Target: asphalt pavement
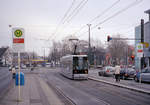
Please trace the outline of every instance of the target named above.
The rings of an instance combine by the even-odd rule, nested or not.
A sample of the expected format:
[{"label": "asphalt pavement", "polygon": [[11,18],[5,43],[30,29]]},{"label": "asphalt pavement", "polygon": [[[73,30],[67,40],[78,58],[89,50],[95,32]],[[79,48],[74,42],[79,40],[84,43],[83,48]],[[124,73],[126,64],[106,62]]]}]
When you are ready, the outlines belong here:
[{"label": "asphalt pavement", "polygon": [[9,72],[8,67],[0,67],[0,98],[4,96],[3,95],[7,92],[9,88],[11,83],[12,83],[12,75],[10,71]]},{"label": "asphalt pavement", "polygon": [[[18,87],[14,85],[12,87],[5,95],[0,101],[0,105],[149,105],[150,101],[150,95],[131,90],[125,88],[117,87],[113,85],[107,84],[103,82],[95,81],[89,79],[87,80],[72,80],[67,78],[60,74],[60,69],[58,68],[37,68],[33,71],[27,70],[22,70],[25,74],[25,86],[21,86],[21,97],[22,101],[21,102],[17,102],[18,96]],[[91,74],[95,74],[97,73],[93,72],[89,73],[89,77]]]},{"label": "asphalt pavement", "polygon": [[40,78],[39,73],[43,73],[41,72],[34,71],[32,72],[28,70],[23,71],[25,72],[25,85],[23,86],[21,86],[21,95],[20,99],[22,100],[18,101],[19,97],[18,92],[18,86],[15,86],[15,82],[14,80],[12,86],[9,90],[0,100],[0,105],[65,105],[58,97],[56,93],[54,92],[52,88],[48,86],[48,85],[44,79]]},{"label": "asphalt pavement", "polygon": [[89,79],[90,79],[101,82],[116,86],[132,90],[148,94],[150,94],[150,83],[140,83],[136,82],[132,79],[124,80],[121,79],[119,83],[116,82],[114,77],[109,77],[99,76],[98,73],[100,70],[98,69],[92,69],[90,70],[89,71]]},{"label": "asphalt pavement", "polygon": [[48,82],[52,85],[56,87],[66,95],[66,97],[68,97],[77,105],[149,105],[150,101],[150,95],[127,89],[118,87],[108,84],[96,81],[90,80],[72,80],[65,77],[60,74],[60,70],[58,69],[49,69],[49,72],[47,72],[45,78],[47,78]]}]

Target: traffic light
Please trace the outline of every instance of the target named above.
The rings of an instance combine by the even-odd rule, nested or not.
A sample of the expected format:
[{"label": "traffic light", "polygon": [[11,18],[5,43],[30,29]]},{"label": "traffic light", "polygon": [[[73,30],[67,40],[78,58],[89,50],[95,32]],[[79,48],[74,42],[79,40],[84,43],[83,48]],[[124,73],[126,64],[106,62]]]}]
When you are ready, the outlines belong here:
[{"label": "traffic light", "polygon": [[107,42],[108,42],[113,39],[109,36],[107,36]]},{"label": "traffic light", "polygon": [[132,62],[134,59],[134,55],[131,56]]}]

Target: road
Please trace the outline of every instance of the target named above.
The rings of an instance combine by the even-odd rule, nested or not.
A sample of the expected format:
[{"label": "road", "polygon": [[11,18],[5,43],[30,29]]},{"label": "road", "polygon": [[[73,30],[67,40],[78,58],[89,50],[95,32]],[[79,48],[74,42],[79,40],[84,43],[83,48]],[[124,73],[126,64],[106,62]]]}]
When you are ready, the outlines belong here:
[{"label": "road", "polygon": [[[25,105],[31,105],[35,103],[35,102],[40,104],[38,105],[49,105],[49,103],[58,103],[58,102],[64,105],[149,105],[150,101],[150,95],[138,92],[137,92],[123,88],[117,87],[103,83],[91,80],[72,80],[65,77],[60,74],[60,69],[58,68],[53,69],[43,68],[37,68],[33,71],[27,70],[23,70],[26,76],[25,85],[23,93],[24,100],[28,100],[30,101],[24,101],[29,103]],[[7,103],[4,105],[9,105],[7,99],[11,100],[10,98],[11,96],[12,100],[16,97],[13,96],[15,95],[18,89],[13,88],[10,92],[12,94],[8,94],[9,97],[6,96],[3,101],[0,102],[5,103]],[[10,105],[16,105],[16,103],[14,103]],[[38,101],[41,100],[43,101]]]},{"label": "road", "polygon": [[10,71],[9,71],[7,67],[0,67],[0,98],[5,92],[5,90],[6,92],[12,80],[12,76]]},{"label": "road", "polygon": [[150,95],[145,94],[137,92],[122,88],[117,87],[99,82],[94,81],[90,80],[81,80],[83,81],[75,80],[71,80],[67,78],[66,78],[59,73],[61,71],[58,69],[43,70],[45,69],[42,70],[46,72],[40,76],[44,77],[43,78],[47,79],[48,83],[52,86],[53,86],[59,90],[62,91],[65,96],[70,98],[76,105],[149,105],[150,101]]}]

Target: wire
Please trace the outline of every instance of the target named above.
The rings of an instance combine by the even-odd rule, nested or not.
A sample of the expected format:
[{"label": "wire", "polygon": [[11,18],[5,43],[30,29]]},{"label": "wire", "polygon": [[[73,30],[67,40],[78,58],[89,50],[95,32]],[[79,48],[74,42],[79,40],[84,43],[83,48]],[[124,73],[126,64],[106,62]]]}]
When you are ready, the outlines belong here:
[{"label": "wire", "polygon": [[79,7],[78,11],[77,9],[75,13],[74,11],[74,15],[70,16],[72,17],[66,22],[70,22],[73,18],[74,17],[79,13],[81,9],[85,6],[88,1],[89,0],[87,0]]},{"label": "wire", "polygon": [[[91,28],[91,30],[102,24],[115,17],[128,9],[138,4],[144,0],[136,0],[136,1],[132,3],[126,7],[119,11],[115,13],[101,22]],[[84,32],[83,34],[88,32],[88,31]],[[79,35],[78,37],[80,37]],[[81,34],[81,35],[82,35],[82,34]]]},{"label": "wire", "polygon": [[[67,18],[66,17],[62,24],[65,24],[66,22],[69,23],[73,18],[73,16],[74,18],[85,5],[88,1],[89,0],[82,0],[77,6],[70,14]],[[56,34],[53,35],[55,39],[56,35]],[[65,27],[64,25],[63,29],[63,31]],[[70,20],[69,21],[69,19],[70,19]]]},{"label": "wire", "polygon": [[[111,9],[121,1],[119,0],[117,0],[117,1],[113,3],[110,7],[106,8],[103,12],[102,10],[102,13],[101,13],[88,22],[89,23],[91,23],[102,16],[108,11]],[[73,34],[75,34],[79,32],[87,26],[85,25],[81,27],[78,31]]]},{"label": "wire", "polygon": [[137,0],[136,1],[132,3],[126,7],[121,10],[117,12],[111,16],[107,18],[101,22],[91,28],[93,29],[100,25],[113,18],[125,11],[134,6],[140,3],[142,0],[139,1]]},{"label": "wire", "polygon": [[119,0],[115,2],[111,5],[111,6],[106,9],[100,14],[94,18],[88,23],[90,23],[101,17],[103,15],[108,11],[111,9],[121,1]]},{"label": "wire", "polygon": [[[52,37],[54,37],[55,36],[60,25],[61,24],[62,24],[65,19],[73,7],[75,3],[76,0],[73,0],[70,6],[66,12],[61,20],[57,26]],[[48,38],[49,41],[51,36]]]},{"label": "wire", "polygon": [[85,1],[89,1],[87,0],[82,0],[77,6],[70,14],[65,20],[63,23],[64,24],[68,19],[69,21],[70,16],[71,18],[73,13],[74,14],[76,11],[76,10],[80,9],[80,8],[84,2]]},{"label": "wire", "polygon": [[65,14],[61,21],[63,22],[72,8],[75,3],[75,0],[73,0],[72,4],[71,5]]}]

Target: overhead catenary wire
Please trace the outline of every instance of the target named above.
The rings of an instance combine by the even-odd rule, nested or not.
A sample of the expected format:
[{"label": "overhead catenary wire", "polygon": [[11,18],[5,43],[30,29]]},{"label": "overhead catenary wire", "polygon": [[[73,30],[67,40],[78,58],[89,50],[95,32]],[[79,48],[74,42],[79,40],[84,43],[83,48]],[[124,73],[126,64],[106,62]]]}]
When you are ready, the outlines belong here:
[{"label": "overhead catenary wire", "polygon": [[[87,23],[91,23],[102,16],[107,12],[110,10],[122,0],[118,0],[116,1],[111,5],[99,14],[91,20]],[[79,32],[87,26],[85,25],[83,26],[79,29],[79,30],[74,33],[75,34]]]},{"label": "overhead catenary wire", "polygon": [[[73,11],[66,17],[62,23],[64,26],[65,23],[69,23],[79,12],[85,5],[88,1],[89,0],[83,0],[75,7],[77,8],[73,9]],[[53,40],[56,36],[56,33],[54,34],[53,35]],[[69,19],[70,19],[70,20],[69,21]],[[63,26],[63,28],[64,28],[64,27]]]},{"label": "overhead catenary wire", "polygon": [[[59,27],[64,21],[67,16],[73,7],[75,3],[76,0],[73,0],[70,6],[66,12],[61,20],[57,26],[52,37],[56,35],[54,34],[56,34]],[[49,36],[48,41],[50,38]]]},{"label": "overhead catenary wire", "polygon": [[[142,2],[144,0],[137,0],[133,2],[124,8],[119,11],[115,13],[109,17],[100,22],[92,27],[91,26],[91,30],[94,29],[98,26],[102,24],[115,17],[127,10],[132,7]],[[81,35],[84,35],[82,34],[89,32],[87,31],[84,32],[77,37],[81,37]]]},{"label": "overhead catenary wire", "polygon": [[77,11],[73,13],[75,14],[71,16],[70,19],[69,18],[67,22],[70,22],[73,18],[74,17],[75,17],[86,4],[88,1],[89,0],[85,0],[85,2],[77,9],[79,10],[75,10]]},{"label": "overhead catenary wire", "polygon": [[69,18],[73,16],[76,12],[77,11],[79,11],[82,6],[82,4],[86,5],[84,4],[89,0],[83,0],[76,6],[75,10],[74,8],[73,10],[69,15],[64,21],[63,24],[69,20]]},{"label": "overhead catenary wire", "polygon": [[101,22],[91,28],[93,29],[102,24],[111,19],[115,17],[121,13],[136,5],[140,3],[140,2],[144,0],[136,0],[136,1],[132,3],[126,7],[121,10],[117,12],[111,16],[107,18]]}]

